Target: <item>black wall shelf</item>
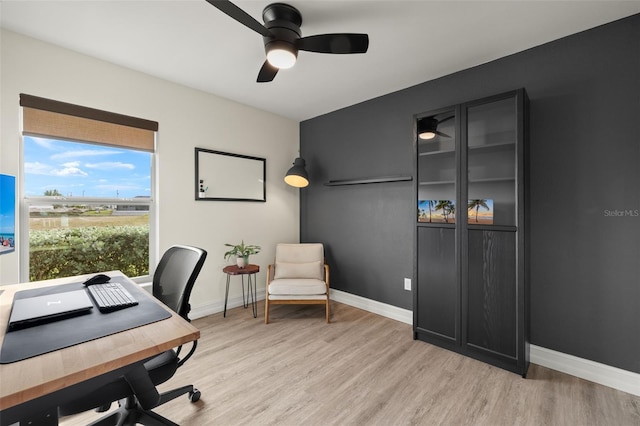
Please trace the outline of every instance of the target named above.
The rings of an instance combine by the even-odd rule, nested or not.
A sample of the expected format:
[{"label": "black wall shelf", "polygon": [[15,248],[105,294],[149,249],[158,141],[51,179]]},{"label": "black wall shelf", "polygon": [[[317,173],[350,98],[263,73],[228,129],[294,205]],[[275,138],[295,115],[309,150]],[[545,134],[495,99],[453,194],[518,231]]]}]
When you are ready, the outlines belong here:
[{"label": "black wall shelf", "polygon": [[383,177],[376,177],[355,179],[333,180],[328,181],[323,185],[328,186],[334,186],[357,185],[362,184],[383,183],[392,182],[407,181],[411,181],[413,180],[412,176],[387,176]]}]

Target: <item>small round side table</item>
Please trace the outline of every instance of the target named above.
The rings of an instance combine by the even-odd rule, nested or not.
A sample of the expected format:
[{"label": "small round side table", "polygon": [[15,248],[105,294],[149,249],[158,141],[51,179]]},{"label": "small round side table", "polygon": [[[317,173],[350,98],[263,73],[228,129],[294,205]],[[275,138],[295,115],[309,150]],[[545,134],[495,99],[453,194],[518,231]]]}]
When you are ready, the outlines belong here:
[{"label": "small round side table", "polygon": [[[229,265],[224,268],[222,272],[227,273],[224,311],[223,317],[226,317],[227,303],[229,289],[229,285],[231,276],[240,275],[242,279],[243,303],[244,308],[247,308],[249,303],[249,296],[251,296],[251,301],[254,318],[257,318],[256,284],[256,279],[255,274],[259,272],[260,268],[259,265],[249,264],[242,268],[241,268],[236,265]],[[244,276],[247,275],[247,293],[245,299],[244,282]],[[253,282],[253,288],[252,285],[252,280]]]}]

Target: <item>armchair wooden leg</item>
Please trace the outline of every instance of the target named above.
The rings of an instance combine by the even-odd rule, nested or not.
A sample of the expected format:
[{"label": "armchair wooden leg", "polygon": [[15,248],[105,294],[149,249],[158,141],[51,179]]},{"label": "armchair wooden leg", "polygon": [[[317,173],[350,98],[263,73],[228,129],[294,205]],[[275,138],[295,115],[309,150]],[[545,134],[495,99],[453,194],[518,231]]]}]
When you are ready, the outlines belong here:
[{"label": "armchair wooden leg", "polygon": [[265,324],[268,324],[269,320],[269,297],[267,293],[265,300]]},{"label": "armchair wooden leg", "polygon": [[327,299],[326,304],[326,322],[329,323],[330,323],[330,303],[329,299]]}]

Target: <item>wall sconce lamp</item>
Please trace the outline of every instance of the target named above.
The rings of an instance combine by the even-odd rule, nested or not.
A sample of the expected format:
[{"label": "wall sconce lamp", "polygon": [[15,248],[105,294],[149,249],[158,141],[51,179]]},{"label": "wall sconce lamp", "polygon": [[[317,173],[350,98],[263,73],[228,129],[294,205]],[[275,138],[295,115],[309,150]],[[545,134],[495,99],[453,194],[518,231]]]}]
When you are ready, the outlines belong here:
[{"label": "wall sconce lamp", "polygon": [[307,172],[305,168],[305,159],[299,157],[294,160],[293,166],[287,172],[284,181],[291,186],[299,188],[305,187],[309,185],[309,181]]}]

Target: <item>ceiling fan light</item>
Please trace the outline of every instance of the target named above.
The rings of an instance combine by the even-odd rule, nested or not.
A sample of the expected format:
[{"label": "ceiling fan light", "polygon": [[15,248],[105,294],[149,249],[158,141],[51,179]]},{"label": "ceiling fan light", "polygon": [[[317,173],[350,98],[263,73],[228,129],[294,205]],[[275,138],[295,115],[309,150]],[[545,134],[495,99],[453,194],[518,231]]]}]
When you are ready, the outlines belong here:
[{"label": "ceiling fan light", "polygon": [[267,46],[267,61],[273,66],[280,69],[287,69],[292,67],[295,65],[297,58],[297,51],[291,44],[280,41],[274,41]]},{"label": "ceiling fan light", "polygon": [[270,64],[280,69],[286,69],[290,68],[294,66],[296,61],[296,56],[292,53],[286,50],[280,49],[272,49],[267,55],[267,59]]},{"label": "ceiling fan light", "polygon": [[419,134],[419,138],[423,140],[429,140],[435,138],[436,135],[437,134],[431,131],[426,131]]},{"label": "ceiling fan light", "polygon": [[432,117],[426,117],[418,120],[417,127],[418,137],[423,140],[428,140],[433,139],[437,135],[436,131],[437,129],[438,121]]}]

